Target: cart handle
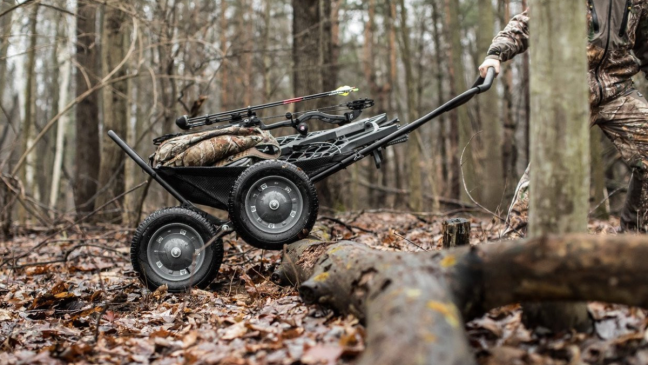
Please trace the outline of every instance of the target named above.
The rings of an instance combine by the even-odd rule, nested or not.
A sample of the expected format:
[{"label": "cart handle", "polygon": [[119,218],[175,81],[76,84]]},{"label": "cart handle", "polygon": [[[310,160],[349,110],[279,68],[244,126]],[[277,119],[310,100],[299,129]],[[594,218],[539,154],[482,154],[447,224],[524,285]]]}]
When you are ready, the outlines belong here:
[{"label": "cart handle", "polygon": [[402,137],[419,128],[425,124],[445,113],[454,109],[470,101],[474,96],[489,90],[492,86],[496,75],[494,67],[490,67],[485,78],[479,77],[471,88],[424,116],[404,126],[393,133],[363,148],[352,155],[346,158],[339,163],[310,178],[315,182],[319,181],[333,173],[343,169],[370,154],[374,151],[389,144],[389,143]]},{"label": "cart handle", "polygon": [[471,100],[474,96],[487,91],[491,89],[496,75],[493,66],[487,69],[487,74],[485,78],[479,76],[471,88],[467,91],[461,94],[442,106],[436,110],[443,109],[443,113],[455,109]]}]

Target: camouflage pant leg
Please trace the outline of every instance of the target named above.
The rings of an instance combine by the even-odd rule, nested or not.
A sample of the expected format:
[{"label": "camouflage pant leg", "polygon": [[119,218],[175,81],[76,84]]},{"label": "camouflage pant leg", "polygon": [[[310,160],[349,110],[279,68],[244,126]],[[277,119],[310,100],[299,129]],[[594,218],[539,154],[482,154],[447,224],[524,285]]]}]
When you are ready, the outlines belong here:
[{"label": "camouflage pant leg", "polygon": [[502,237],[510,239],[523,238],[526,234],[528,217],[529,195],[529,184],[530,180],[529,175],[529,168],[528,166],[517,186],[514,197],[509,209],[506,221],[506,227]]},{"label": "camouflage pant leg", "polygon": [[618,149],[625,163],[632,169],[633,173],[621,219],[622,227],[631,230],[645,230],[648,222],[648,109],[648,103],[641,93],[634,90],[603,105],[593,111],[593,122],[597,124]]}]

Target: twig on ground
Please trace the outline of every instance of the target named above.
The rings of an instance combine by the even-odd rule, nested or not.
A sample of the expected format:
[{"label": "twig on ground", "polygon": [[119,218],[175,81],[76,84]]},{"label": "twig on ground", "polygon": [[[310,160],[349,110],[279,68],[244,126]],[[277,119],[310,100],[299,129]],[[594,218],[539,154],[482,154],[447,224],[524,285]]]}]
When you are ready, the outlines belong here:
[{"label": "twig on ground", "polygon": [[96,328],[95,327],[94,343],[97,343],[100,332],[100,325],[101,319],[106,312],[109,306],[109,305],[104,303],[102,309],[99,313],[95,324]]},{"label": "twig on ground", "polygon": [[107,206],[111,204],[115,201],[128,194],[138,189],[146,184],[146,182],[143,182],[138,185],[127,191],[117,196],[104,204],[98,208],[79,219],[73,222],[51,234],[46,237],[34,247],[28,251],[21,254],[20,255],[3,260],[0,264],[0,267],[4,266],[10,261],[14,260],[14,267],[16,261],[27,256],[31,253],[49,243],[50,238],[51,239],[60,233],[67,230],[76,225],[89,218]]},{"label": "twig on ground", "polygon": [[328,220],[341,225],[348,229],[350,232],[355,233],[353,229],[361,230],[360,231],[368,233],[375,234],[375,232],[358,226],[348,224],[336,218],[331,217],[327,216],[320,216],[319,219],[321,219]]},{"label": "twig on ground", "polygon": [[423,251],[428,251],[412,241],[401,235],[394,230],[392,230],[392,233],[396,236],[402,239]]},{"label": "twig on ground", "polygon": [[[39,266],[52,264],[59,263],[66,263],[68,260],[70,255],[76,250],[80,248],[87,247],[92,247],[99,248],[103,250],[112,252],[117,253],[121,255],[123,252],[113,248],[108,247],[103,245],[93,244],[80,243],[80,244],[75,245],[66,251],[63,256],[57,259],[49,261],[28,263],[19,265],[8,266],[9,268],[14,270],[17,269],[34,266]],[[102,255],[98,257],[103,257]]]}]

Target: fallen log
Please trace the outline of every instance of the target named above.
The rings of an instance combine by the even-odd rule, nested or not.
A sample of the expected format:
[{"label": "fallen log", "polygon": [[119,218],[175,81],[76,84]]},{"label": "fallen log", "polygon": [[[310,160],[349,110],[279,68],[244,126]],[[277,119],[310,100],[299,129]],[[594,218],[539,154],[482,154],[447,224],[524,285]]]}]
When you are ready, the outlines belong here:
[{"label": "fallen log", "polygon": [[648,275],[648,236],[596,236],[579,234],[560,237],[547,237],[458,248],[443,251],[410,253],[381,251],[350,241],[335,243],[312,240],[299,241],[285,249],[281,265],[271,277],[277,284],[297,286],[304,301],[328,306],[343,314],[354,314],[367,325],[367,347],[358,364],[474,364],[463,326],[465,321],[481,316],[491,309],[518,302],[553,301],[600,301],[648,308],[648,286],[642,283]]}]

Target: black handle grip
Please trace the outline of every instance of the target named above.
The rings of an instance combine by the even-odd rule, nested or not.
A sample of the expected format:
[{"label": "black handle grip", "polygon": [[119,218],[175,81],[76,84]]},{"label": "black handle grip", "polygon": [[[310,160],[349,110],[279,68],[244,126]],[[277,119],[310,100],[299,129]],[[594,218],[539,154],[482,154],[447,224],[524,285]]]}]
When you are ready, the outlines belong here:
[{"label": "black handle grip", "polygon": [[493,67],[489,67],[487,71],[487,73],[486,77],[481,77],[480,75],[473,85],[472,88],[477,88],[478,90],[478,94],[487,91],[492,87],[494,80],[496,76],[495,70]]},{"label": "black handle grip", "polygon": [[187,115],[177,118],[176,121],[176,125],[183,130],[189,130],[190,128],[190,124],[189,126]]},{"label": "black handle grip", "polygon": [[492,86],[495,78],[496,76],[495,70],[493,67],[489,67],[487,71],[487,74],[485,78],[484,78],[480,76],[476,81],[472,87],[477,89],[478,87],[479,91],[478,93],[482,93],[489,90]]}]

